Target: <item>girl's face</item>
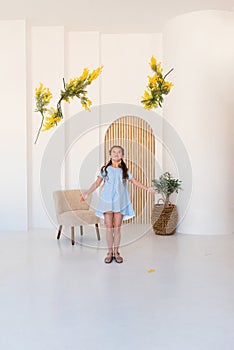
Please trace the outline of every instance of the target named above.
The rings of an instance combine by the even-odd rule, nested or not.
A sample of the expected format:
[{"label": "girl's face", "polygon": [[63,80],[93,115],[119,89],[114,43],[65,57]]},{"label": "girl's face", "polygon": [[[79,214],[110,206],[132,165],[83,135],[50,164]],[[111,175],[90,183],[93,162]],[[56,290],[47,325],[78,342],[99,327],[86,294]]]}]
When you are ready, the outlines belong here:
[{"label": "girl's face", "polygon": [[111,154],[110,155],[112,160],[118,161],[122,158],[123,154],[121,148],[115,147],[111,150]]}]

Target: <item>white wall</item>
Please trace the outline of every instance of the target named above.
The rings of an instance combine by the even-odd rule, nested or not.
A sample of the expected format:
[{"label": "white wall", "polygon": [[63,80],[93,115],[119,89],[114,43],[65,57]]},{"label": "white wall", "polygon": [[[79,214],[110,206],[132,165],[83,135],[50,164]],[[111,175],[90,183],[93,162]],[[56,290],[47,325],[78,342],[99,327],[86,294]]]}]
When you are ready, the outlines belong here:
[{"label": "white wall", "polygon": [[[147,80],[147,75],[151,74],[148,64],[150,56],[154,54],[159,60],[163,60],[163,45],[164,47],[164,70],[174,67],[174,71],[170,77],[175,85],[170,95],[165,98],[164,113],[168,121],[172,123],[183,141],[191,159],[194,179],[193,183],[194,191],[188,212],[179,228],[181,233],[233,233],[233,220],[231,215],[234,209],[232,180],[234,171],[232,159],[233,147],[233,101],[232,96],[234,76],[232,66],[234,55],[233,41],[233,13],[212,12],[193,13],[178,17],[168,23],[163,38],[161,34],[106,34],[79,32],[66,32],[63,27],[25,27],[24,21],[1,21],[0,26],[1,49],[0,64],[2,83],[0,87],[4,102],[1,106],[2,110],[2,128],[0,141],[2,153],[1,202],[1,229],[24,229],[28,227],[51,227],[51,222],[45,211],[40,192],[40,177],[41,161],[49,140],[56,131],[56,128],[41,134],[36,146],[34,142],[41,120],[39,114],[34,112],[34,90],[40,81],[51,88],[56,103],[62,84],[62,77],[68,79],[80,73],[85,66],[93,69],[100,65],[104,64],[103,75],[89,87],[89,95],[94,105],[118,102],[139,105]],[[64,167],[58,177],[62,187],[70,188],[79,186],[79,178],[83,165],[83,161],[99,147],[99,156],[103,153],[99,145],[103,140],[107,125],[89,132],[73,145],[66,159],[66,179]],[[79,102],[73,102],[71,106],[65,105],[65,115],[68,119],[81,110]],[[63,151],[69,138],[69,130],[66,130],[59,149],[64,157]],[[95,178],[95,174],[91,173],[86,177],[87,185]],[[172,166],[165,152],[165,170]],[[157,144],[157,161],[161,155],[160,144]],[[104,161],[101,157],[96,157],[97,167]],[[113,113],[110,120],[114,120],[120,116]],[[101,114],[97,119],[102,126]],[[163,113],[159,108],[156,113]]]},{"label": "white wall", "polygon": [[27,222],[28,218],[27,211],[27,128],[26,111],[27,107],[26,92],[26,38],[25,21],[17,20],[19,21],[0,21],[0,72],[1,82],[0,86],[1,106],[0,151],[1,149],[1,172],[0,191],[1,195],[0,218],[0,226],[2,230],[10,230],[14,229],[23,230],[27,229]]},{"label": "white wall", "polygon": [[[147,76],[152,74],[149,64],[151,56],[154,55],[160,61],[163,55],[162,33],[136,34],[126,34],[101,34],[101,61],[105,68],[104,73],[101,79],[101,104],[118,102],[141,106],[140,102],[148,81]],[[156,139],[156,156],[158,164],[162,166],[162,146],[160,141]],[[103,142],[108,125],[104,125],[100,130],[100,141]],[[112,121],[123,116],[113,114],[111,117]],[[104,151],[102,146],[100,152],[101,155],[100,160],[103,162]],[[155,125],[161,131],[157,134],[161,134],[162,125]],[[162,109],[155,111],[162,116]],[[154,129],[153,125],[150,126]]]},{"label": "white wall", "polygon": [[[234,56],[234,16],[233,12],[213,11],[206,11],[202,12],[196,12],[177,17],[170,21],[166,27],[164,35],[164,56],[167,67],[174,67],[174,71],[171,77],[175,85],[165,104],[164,115],[171,122],[178,132],[186,147],[190,157],[193,174],[193,191],[188,211],[177,231],[184,233],[203,234],[212,234],[233,233],[234,221],[233,211],[234,207],[233,183],[234,169],[233,157],[234,145],[233,139],[234,121],[233,117],[234,103],[233,95],[234,87],[234,72],[233,68]],[[184,177],[184,191],[181,195],[186,195],[187,185]],[[178,209],[181,215],[184,209],[181,204]]]},{"label": "white wall", "polygon": [[140,104],[141,97],[147,84],[147,75],[152,74],[148,63],[153,53],[160,61],[162,58],[162,34],[157,34],[151,33],[149,34],[101,34],[101,61],[105,68],[102,80],[101,103],[112,103],[116,102],[121,103]]},{"label": "white wall", "polygon": [[[162,55],[162,34],[156,34],[110,35],[104,34],[100,39],[100,34],[96,32],[78,32],[72,31],[64,32],[63,27],[33,27],[31,33],[31,92],[41,81],[58,94],[62,85],[62,76],[66,81],[81,74],[84,67],[88,67],[91,71],[99,66],[104,65],[103,73],[88,89],[88,95],[94,106],[103,103],[124,102],[140,104],[140,100],[147,82],[147,75],[151,73],[148,64],[150,56],[154,54],[160,59]],[[89,187],[96,177],[96,173],[88,172],[85,177],[81,174],[87,166],[86,160],[95,160],[97,172],[102,161],[104,129],[100,129],[101,115],[93,124],[93,129],[89,131],[78,140],[70,146],[69,152],[65,155],[63,167],[59,176],[64,173],[65,178],[60,187],[70,188]],[[41,160],[48,142],[56,130],[52,130],[41,134],[37,144],[33,145],[41,116],[37,113],[33,113],[31,140],[32,144],[31,161],[32,177],[31,186],[32,190],[31,203],[31,227],[50,227],[51,224],[43,206],[40,190],[40,172]],[[75,100],[70,104],[63,104],[65,121],[82,110],[80,102]],[[65,122],[64,147],[68,145],[70,132]],[[121,61],[114,48],[120,50]],[[114,115],[110,117],[114,120],[119,116]],[[125,85],[120,84],[122,77]],[[32,94],[32,107],[34,102],[34,98]],[[81,124],[83,120],[77,119]]]},{"label": "white wall", "polygon": [[[162,57],[162,38],[161,34],[103,35],[100,41],[100,34],[96,32],[80,32],[70,31],[66,32],[60,27],[33,27],[31,35],[31,50],[32,54],[31,71],[32,78],[31,85],[33,90],[41,81],[58,94],[62,85],[62,76],[66,81],[81,74],[84,67],[88,67],[91,71],[99,66],[104,65],[103,74],[88,87],[88,95],[94,106],[103,103],[124,102],[140,104],[140,100],[147,82],[147,76],[150,72],[148,65],[149,58],[153,54],[160,58]],[[87,166],[86,161],[93,159],[96,164],[97,172],[100,167],[103,152],[102,145],[104,134],[100,130],[101,117],[98,115],[98,119],[93,121],[93,129],[88,131],[78,140],[70,146],[69,152],[65,155],[63,167],[60,172],[65,175],[65,182],[61,183],[61,187],[70,188],[89,187],[91,183],[95,181],[97,173],[87,172],[85,176],[82,175]],[[40,192],[40,170],[41,162],[47,143],[56,130],[49,131],[40,135],[37,145],[33,145],[36,133],[39,126],[40,117],[39,113],[34,113],[32,125],[32,143],[33,148],[31,157],[32,161],[32,188],[31,207],[32,227],[50,227],[49,219],[44,209]],[[82,110],[80,102],[75,100],[70,104],[63,104],[64,122]],[[70,132],[65,122],[64,147],[68,145]],[[113,51],[114,47],[120,49],[122,59]],[[119,84],[120,80],[120,69],[125,81],[124,85]],[[115,120],[119,116],[113,115],[111,120]],[[78,114],[77,120],[82,123]]]}]

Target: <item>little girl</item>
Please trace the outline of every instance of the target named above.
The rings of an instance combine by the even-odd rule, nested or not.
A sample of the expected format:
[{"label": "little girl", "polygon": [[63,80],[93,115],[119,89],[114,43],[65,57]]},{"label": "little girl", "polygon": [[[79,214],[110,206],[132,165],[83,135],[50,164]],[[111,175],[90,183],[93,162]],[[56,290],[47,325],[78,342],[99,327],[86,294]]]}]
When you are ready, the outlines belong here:
[{"label": "little girl", "polygon": [[127,185],[127,180],[131,181],[134,185],[156,195],[156,191],[152,187],[148,187],[137,181],[131,174],[122,158],[124,155],[124,149],[120,146],[112,146],[109,152],[110,156],[110,159],[108,163],[102,167],[97,179],[86,192],[82,192],[80,200],[85,201],[90,193],[91,193],[100,186],[101,183],[104,179],[104,186],[98,204],[96,211],[96,216],[103,218],[106,228],[106,238],[108,249],[107,257],[104,259],[105,263],[111,263],[114,257],[117,263],[122,263],[123,259],[120,255],[119,251],[120,239],[121,238],[120,229],[123,220],[129,219],[135,216],[130,198]]}]

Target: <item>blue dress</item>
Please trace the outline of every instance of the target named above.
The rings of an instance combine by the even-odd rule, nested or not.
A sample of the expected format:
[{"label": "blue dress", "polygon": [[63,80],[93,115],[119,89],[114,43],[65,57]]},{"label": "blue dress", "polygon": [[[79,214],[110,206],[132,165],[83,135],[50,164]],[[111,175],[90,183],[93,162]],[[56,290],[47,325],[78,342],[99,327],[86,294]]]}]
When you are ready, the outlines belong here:
[{"label": "blue dress", "polygon": [[[104,219],[104,212],[120,212],[123,216],[123,220],[129,219],[135,216],[135,213],[133,209],[129,194],[127,180],[124,184],[122,177],[122,168],[115,168],[111,166],[108,166],[107,171],[108,173],[104,183],[95,214],[100,218]],[[98,174],[103,180],[105,176],[105,172],[101,173]],[[133,177],[129,170],[128,171],[129,181]]]}]

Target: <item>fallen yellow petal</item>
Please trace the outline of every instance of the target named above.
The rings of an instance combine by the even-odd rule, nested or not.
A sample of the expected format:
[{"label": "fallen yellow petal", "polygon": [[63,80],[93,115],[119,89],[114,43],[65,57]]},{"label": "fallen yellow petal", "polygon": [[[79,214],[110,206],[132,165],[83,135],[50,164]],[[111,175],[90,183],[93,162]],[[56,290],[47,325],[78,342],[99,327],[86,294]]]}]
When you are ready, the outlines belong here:
[{"label": "fallen yellow petal", "polygon": [[155,272],[155,269],[150,269],[146,272],[150,273]]}]

